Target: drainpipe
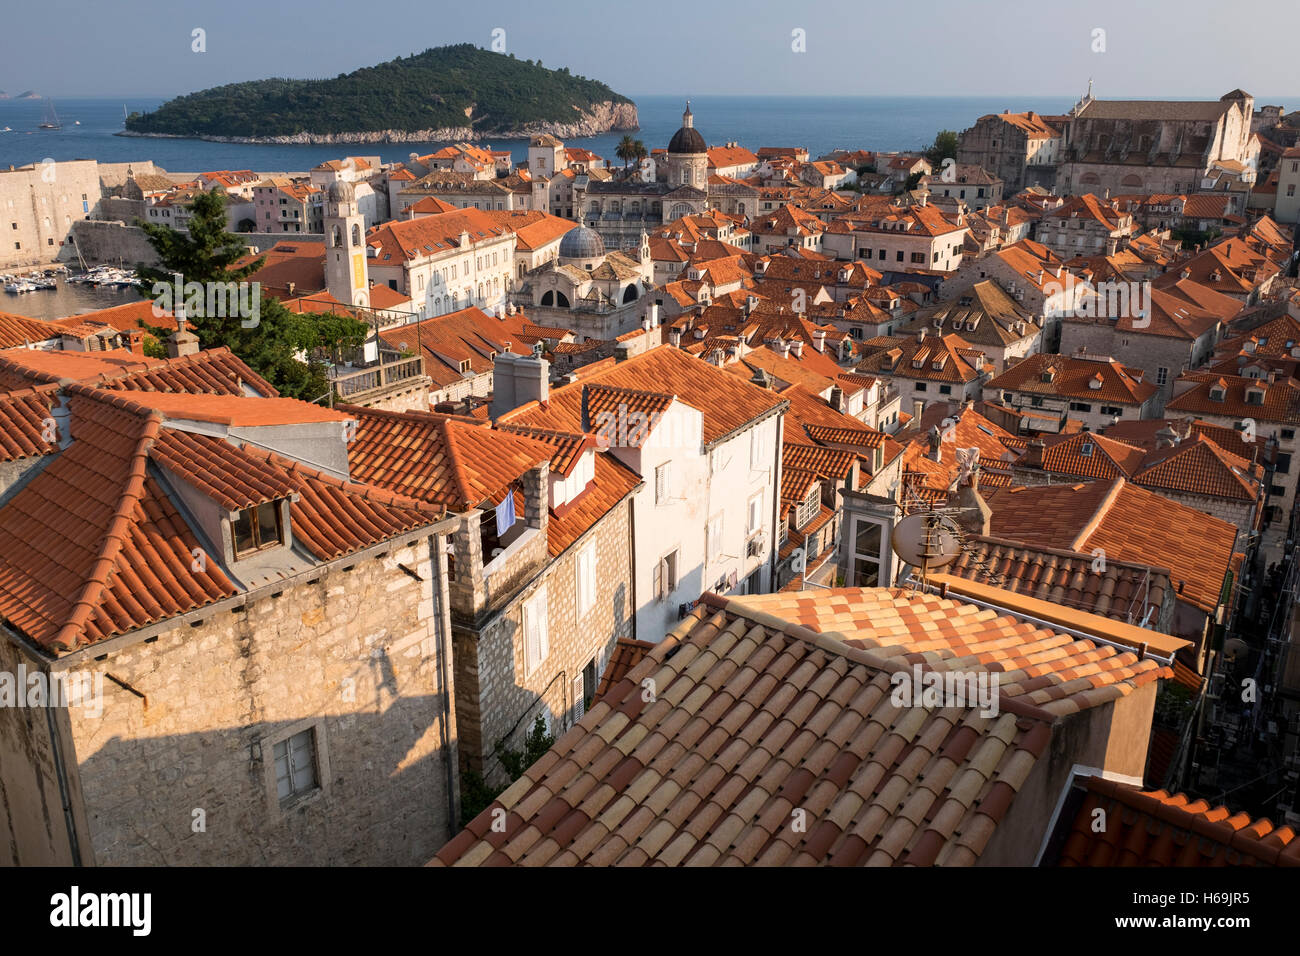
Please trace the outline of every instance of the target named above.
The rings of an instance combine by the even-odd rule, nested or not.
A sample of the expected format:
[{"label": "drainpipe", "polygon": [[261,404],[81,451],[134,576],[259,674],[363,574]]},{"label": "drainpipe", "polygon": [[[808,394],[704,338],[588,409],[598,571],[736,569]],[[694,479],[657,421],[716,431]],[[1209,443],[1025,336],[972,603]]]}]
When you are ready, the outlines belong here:
[{"label": "drainpipe", "polygon": [[449,728],[452,719],[450,682],[447,672],[445,640],[450,640],[451,633],[449,613],[444,601],[441,586],[446,574],[445,559],[436,534],[428,537],[431,573],[430,579],[432,596],[440,634],[436,643],[439,692],[443,700],[443,716],[441,732],[446,774],[449,833],[458,832],[459,823],[458,800]]},{"label": "drainpipe", "polygon": [[[774,476],[772,485],[774,493],[773,498],[771,550],[769,561],[769,587],[775,587],[779,562],[779,546],[776,532],[781,512],[781,474],[784,412],[776,416],[776,436],[772,474]],[[807,571],[807,564],[805,563],[805,576]]]},{"label": "drainpipe", "polygon": [[74,866],[78,867],[82,866],[81,853],[73,816],[68,779],[59,744],[59,736],[54,714],[53,702],[48,700],[45,709],[50,737],[52,756],[69,839],[69,844]]}]

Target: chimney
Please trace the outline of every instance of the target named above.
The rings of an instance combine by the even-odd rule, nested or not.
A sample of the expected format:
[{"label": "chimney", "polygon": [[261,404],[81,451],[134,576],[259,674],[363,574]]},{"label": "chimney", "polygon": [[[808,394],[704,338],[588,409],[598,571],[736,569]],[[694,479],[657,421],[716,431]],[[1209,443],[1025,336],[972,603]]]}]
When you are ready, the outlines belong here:
[{"label": "chimney", "polygon": [[1117,250],[1117,239],[1114,237],[1108,237],[1105,244],[1105,256],[1114,256]]},{"label": "chimney", "polygon": [[986,535],[991,531],[991,509],[978,490],[979,470],[977,466],[970,476],[969,481],[961,486],[953,497],[953,504],[960,509],[954,517],[959,526],[969,534]]},{"label": "chimney", "polygon": [[178,329],[167,339],[166,350],[169,358],[176,358],[195,354],[200,350],[199,338],[185,329],[185,318],[181,315],[177,315]]},{"label": "chimney", "polygon": [[1045,449],[1045,443],[1040,439],[1035,438],[1027,443],[1026,451],[1023,457],[1022,462],[1025,467],[1040,469],[1043,468],[1043,457]]},{"label": "chimney", "polygon": [[679,328],[673,328],[669,330],[669,337],[670,345],[675,348],[680,347],[682,333]]},{"label": "chimney", "polygon": [[814,330],[812,334],[812,340],[814,349],[819,352],[825,352],[825,346],[826,332],[823,330]]},{"label": "chimney", "polygon": [[833,386],[830,391],[829,403],[837,412],[846,413],[846,404],[843,390],[838,386]]},{"label": "chimney", "polygon": [[916,338],[918,342],[922,342],[925,340],[927,333],[927,329],[923,327],[919,329],[918,328]]},{"label": "chimney", "polygon": [[925,404],[924,400],[919,399],[914,399],[913,406],[913,416],[918,426],[923,413]]},{"label": "chimney", "polygon": [[937,462],[941,462],[942,435],[938,427],[934,426],[927,434],[928,444],[928,450],[927,457],[933,461]]},{"label": "chimney", "polygon": [[790,348],[790,344],[783,339],[778,339],[774,344],[774,351],[783,358],[787,358],[789,356]]},{"label": "chimney", "polygon": [[55,424],[55,429],[58,441],[58,448],[62,450],[67,448],[72,442],[70,426],[70,410],[61,395],[51,404],[50,415]]},{"label": "chimney", "polygon": [[499,353],[494,357],[493,372],[493,385],[489,410],[490,417],[495,420],[502,414],[515,408],[520,404],[516,399],[514,364],[518,357],[507,350]]},{"label": "chimney", "polygon": [[795,339],[789,343],[789,348],[794,358],[799,359],[802,355],[803,342],[802,339]]},{"label": "chimney", "polygon": [[124,346],[127,351],[138,354],[142,352],[144,331],[140,328],[128,329],[123,335],[124,341]]}]

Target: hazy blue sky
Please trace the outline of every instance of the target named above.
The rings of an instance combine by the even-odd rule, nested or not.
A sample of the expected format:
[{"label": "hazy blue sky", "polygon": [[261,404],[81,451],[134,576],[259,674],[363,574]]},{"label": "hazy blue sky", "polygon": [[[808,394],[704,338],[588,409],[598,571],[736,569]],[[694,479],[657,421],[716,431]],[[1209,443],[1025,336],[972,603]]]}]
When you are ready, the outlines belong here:
[{"label": "hazy blue sky", "polygon": [[[325,77],[446,43],[471,42],[488,48],[494,27],[504,28],[508,52],[602,80],[621,93],[847,95],[1078,94],[1092,76],[1097,96],[1215,97],[1237,86],[1259,97],[1300,96],[1300,2],[1286,0],[1227,3],[1204,0],[1093,0],[1066,4],[1031,2],[825,0],[807,7],[784,0],[718,3],[713,0],[654,0],[650,2],[551,0],[443,3],[438,0],[385,0],[373,3],[296,0],[45,0],[5,8],[0,26],[0,88],[12,94],[30,88],[54,96],[172,95],[233,81],[271,76]],[[192,52],[191,30],[205,29],[207,52]],[[806,53],[792,52],[792,30],[805,30]],[[1105,52],[1093,52],[1093,30],[1105,29]]]}]

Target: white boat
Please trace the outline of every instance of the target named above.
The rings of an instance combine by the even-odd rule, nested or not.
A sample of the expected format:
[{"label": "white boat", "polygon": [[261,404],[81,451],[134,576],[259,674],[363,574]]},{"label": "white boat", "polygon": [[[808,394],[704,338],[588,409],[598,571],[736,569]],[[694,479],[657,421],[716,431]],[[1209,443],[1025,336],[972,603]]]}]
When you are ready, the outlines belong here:
[{"label": "white boat", "polygon": [[4,286],[6,292],[14,294],[20,294],[35,291],[35,286],[28,282],[24,281],[18,281]]}]

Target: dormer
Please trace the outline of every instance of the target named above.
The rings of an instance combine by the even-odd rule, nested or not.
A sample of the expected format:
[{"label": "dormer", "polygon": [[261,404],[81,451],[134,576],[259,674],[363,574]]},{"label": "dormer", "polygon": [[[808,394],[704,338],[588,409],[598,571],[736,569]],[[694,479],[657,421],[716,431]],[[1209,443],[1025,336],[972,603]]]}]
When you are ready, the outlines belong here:
[{"label": "dormer", "polygon": [[1216,402],[1221,402],[1225,401],[1226,395],[1226,387],[1221,383],[1214,383],[1209,390],[1209,400]]},{"label": "dormer", "polygon": [[1246,404],[1260,406],[1264,404],[1265,391],[1263,387],[1252,384],[1245,389],[1245,398]]},{"label": "dormer", "polygon": [[549,507],[552,512],[560,512],[572,503],[589,488],[594,479],[594,467],[595,453],[592,447],[585,447],[579,454],[568,474],[564,475],[555,470],[551,471],[549,477]]},{"label": "dormer", "polygon": [[1089,379],[1088,387],[1093,390],[1098,390],[1103,387],[1104,381],[1100,373],[1097,373]]},{"label": "dormer", "polygon": [[1045,383],[1051,383],[1055,381],[1055,368],[1048,367],[1041,372],[1041,381]]}]

